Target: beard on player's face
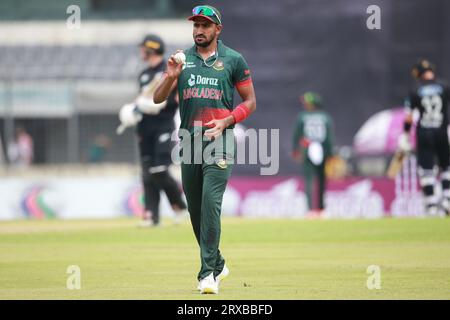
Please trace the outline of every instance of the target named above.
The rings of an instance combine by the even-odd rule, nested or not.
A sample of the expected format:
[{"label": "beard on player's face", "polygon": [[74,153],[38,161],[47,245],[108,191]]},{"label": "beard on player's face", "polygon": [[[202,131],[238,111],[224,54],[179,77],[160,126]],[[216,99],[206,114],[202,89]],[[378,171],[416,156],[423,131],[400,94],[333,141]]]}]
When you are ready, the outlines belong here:
[{"label": "beard on player's face", "polygon": [[194,33],[194,41],[197,46],[204,48],[208,47],[211,43],[217,39],[218,34],[212,30],[195,30]]},{"label": "beard on player's face", "polygon": [[212,37],[208,39],[205,35],[205,37],[199,36],[201,37],[196,36],[194,39],[195,44],[200,47],[206,48],[207,47],[215,40],[215,36],[212,36]]},{"label": "beard on player's face", "polygon": [[194,30],[193,35],[194,41],[197,46],[202,47],[204,48],[209,46],[212,42],[216,40],[220,32],[220,29],[218,33],[217,27],[214,28],[215,25],[209,22],[204,22],[201,18],[200,21],[196,21],[194,24]]}]

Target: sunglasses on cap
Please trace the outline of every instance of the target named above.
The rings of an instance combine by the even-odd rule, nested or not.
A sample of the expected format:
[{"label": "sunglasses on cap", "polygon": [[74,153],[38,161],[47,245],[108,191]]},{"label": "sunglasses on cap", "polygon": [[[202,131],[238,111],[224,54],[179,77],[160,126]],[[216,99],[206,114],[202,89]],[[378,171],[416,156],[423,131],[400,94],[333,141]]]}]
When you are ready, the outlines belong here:
[{"label": "sunglasses on cap", "polygon": [[194,15],[203,15],[214,19],[215,17],[219,23],[220,26],[221,22],[221,21],[220,17],[213,8],[206,6],[197,6],[193,8],[192,13]]}]

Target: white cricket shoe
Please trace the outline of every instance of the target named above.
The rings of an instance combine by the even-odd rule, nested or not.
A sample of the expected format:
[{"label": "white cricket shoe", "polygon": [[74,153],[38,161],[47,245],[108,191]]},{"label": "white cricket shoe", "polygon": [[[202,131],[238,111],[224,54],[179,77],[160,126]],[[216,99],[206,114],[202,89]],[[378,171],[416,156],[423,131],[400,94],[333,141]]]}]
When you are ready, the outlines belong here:
[{"label": "white cricket shoe", "polygon": [[[221,281],[226,278],[229,274],[230,272],[227,266],[225,264],[224,267],[222,271],[216,278],[217,287],[218,286],[219,286]],[[200,281],[197,287],[197,290],[200,291],[201,291]]]},{"label": "white cricket shoe", "polygon": [[137,226],[141,228],[143,228],[152,227],[153,225],[153,221],[151,220],[142,220],[138,222]]},{"label": "white cricket shoe", "polygon": [[211,274],[204,278],[200,280],[199,286],[200,288],[200,293],[203,294],[218,294],[218,286],[216,281],[214,278],[213,273],[211,273]]},{"label": "white cricket shoe", "polygon": [[160,223],[156,224],[151,220],[149,219],[145,219],[147,220],[143,220],[139,221],[138,225],[136,225],[140,228],[147,228],[156,227],[160,226]]},{"label": "white cricket shoe", "polygon": [[427,216],[430,217],[435,218],[439,217],[443,217],[444,215],[443,211],[441,211],[439,207],[435,205],[428,207],[426,211]]},{"label": "white cricket shoe", "polygon": [[442,207],[444,211],[445,215],[449,216],[450,212],[450,199],[446,197],[444,197],[442,201]]},{"label": "white cricket shoe", "polygon": [[228,268],[225,263],[222,271],[216,278],[217,285],[219,286],[220,282],[228,276],[230,272]]}]

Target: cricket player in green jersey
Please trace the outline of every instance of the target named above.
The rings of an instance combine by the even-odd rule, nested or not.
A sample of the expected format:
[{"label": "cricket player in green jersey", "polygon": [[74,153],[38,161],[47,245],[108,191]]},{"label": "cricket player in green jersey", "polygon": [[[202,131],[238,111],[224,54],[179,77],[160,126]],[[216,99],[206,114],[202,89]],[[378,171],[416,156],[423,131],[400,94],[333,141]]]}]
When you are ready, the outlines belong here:
[{"label": "cricket player in green jersey", "polygon": [[[222,30],[222,18],[217,8],[205,5],[195,7],[189,20],[193,21],[193,37],[195,45],[184,51],[185,61],[180,61],[175,54],[169,58],[165,75],[161,81],[154,95],[154,103],[165,101],[173,89],[178,91],[181,121],[180,134],[182,181],[187,200],[193,230],[200,248],[201,268],[198,276],[200,292],[217,294],[220,282],[229,272],[219,248],[221,229],[221,212],[222,200],[226,185],[231,173],[235,149],[227,143],[220,148],[215,147],[209,158],[205,159],[204,152],[200,152],[200,162],[196,161],[199,153],[195,151],[195,139],[201,138],[201,150],[206,151],[214,142],[231,139],[234,143],[233,126],[244,120],[256,109],[256,99],[249,68],[241,54],[227,47],[218,38]],[[233,97],[235,88],[243,101],[237,106],[233,108]]]},{"label": "cricket player in green jersey", "polygon": [[[293,159],[302,163],[302,167],[309,210],[309,216],[317,216],[321,214],[324,208],[325,177],[325,165],[327,160],[332,156],[333,150],[332,121],[329,115],[325,111],[321,110],[322,100],[318,94],[312,92],[308,92],[299,98],[307,111],[299,113],[295,127],[293,137]],[[316,180],[317,182],[318,200],[318,204],[314,204],[314,195],[313,188]]]}]

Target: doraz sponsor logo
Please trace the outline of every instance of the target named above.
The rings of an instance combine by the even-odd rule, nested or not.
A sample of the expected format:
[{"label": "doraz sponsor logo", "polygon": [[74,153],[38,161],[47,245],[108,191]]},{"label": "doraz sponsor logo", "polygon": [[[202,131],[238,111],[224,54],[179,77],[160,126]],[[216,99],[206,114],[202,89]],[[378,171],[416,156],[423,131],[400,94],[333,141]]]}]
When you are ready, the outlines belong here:
[{"label": "doraz sponsor logo", "polygon": [[199,85],[207,85],[218,86],[218,79],[216,78],[202,77],[201,75],[197,75],[191,74],[189,79],[188,81],[188,85],[190,86],[194,86],[195,84]]}]

